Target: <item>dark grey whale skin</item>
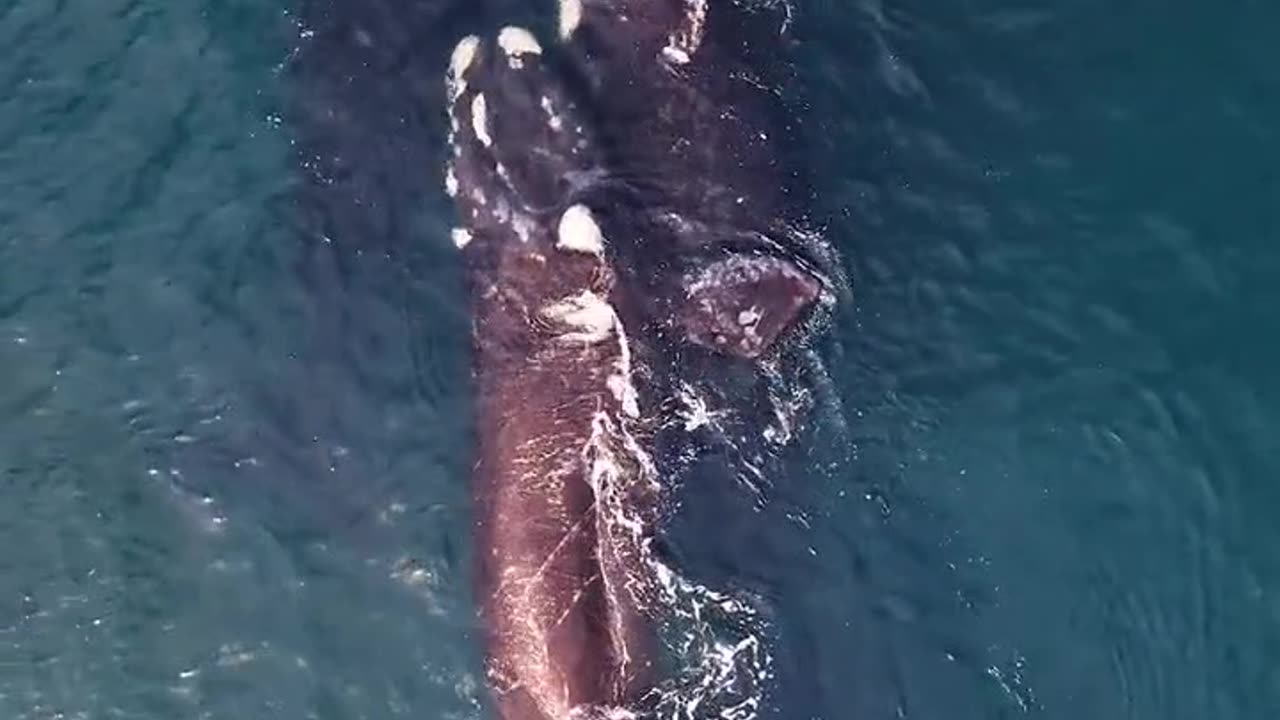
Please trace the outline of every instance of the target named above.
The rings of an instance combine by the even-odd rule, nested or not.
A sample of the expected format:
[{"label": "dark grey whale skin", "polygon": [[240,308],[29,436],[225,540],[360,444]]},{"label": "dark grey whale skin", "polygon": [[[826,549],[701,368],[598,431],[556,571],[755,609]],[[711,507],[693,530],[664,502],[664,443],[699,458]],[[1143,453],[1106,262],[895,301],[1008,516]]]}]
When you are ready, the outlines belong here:
[{"label": "dark grey whale skin", "polygon": [[[602,195],[601,221],[607,236],[627,239],[614,243],[616,266],[644,306],[644,315],[664,342],[664,357],[712,410],[724,410],[718,427],[703,427],[698,434],[712,447],[763,467],[768,451],[759,452],[761,429],[778,423],[778,397],[794,393],[804,361],[783,336],[799,340],[818,333],[836,302],[848,296],[838,259],[809,219],[812,192],[802,168],[803,142],[795,137],[803,114],[792,63],[788,62],[790,11],[786,3],[743,0],[582,0],[580,20],[562,42],[570,73],[584,89],[613,182]],[[701,294],[689,292],[697,275],[723,267],[748,270],[716,289],[717,301],[707,307]],[[688,62],[676,62],[668,51],[673,34],[688,37],[689,15],[698,5],[706,9],[697,43],[687,43]],[[764,311],[754,334],[741,333],[737,319],[756,303]],[[676,446],[689,440],[676,434]]]},{"label": "dark grey whale skin", "polygon": [[[455,52],[448,87],[451,156],[445,178],[461,224],[454,234],[464,258],[473,324],[477,450],[472,482],[476,519],[477,589],[487,640],[487,673],[503,720],[640,717],[659,669],[653,625],[659,618],[658,579],[647,555],[663,502],[660,478],[667,478],[694,442],[690,422],[677,416],[689,396],[732,411],[730,444],[757,442],[766,424],[777,419],[778,355],[833,293],[787,191],[792,180],[774,152],[773,92],[734,49],[735,4],[668,0],[586,1],[559,45],[512,32],[463,40]],[[706,8],[694,41],[664,52],[697,8]]]}]

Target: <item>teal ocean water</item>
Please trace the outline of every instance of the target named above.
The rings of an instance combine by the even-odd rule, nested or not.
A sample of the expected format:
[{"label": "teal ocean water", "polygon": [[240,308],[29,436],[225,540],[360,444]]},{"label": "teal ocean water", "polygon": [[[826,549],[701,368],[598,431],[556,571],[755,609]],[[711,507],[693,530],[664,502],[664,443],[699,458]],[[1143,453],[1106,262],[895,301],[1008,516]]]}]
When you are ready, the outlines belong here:
[{"label": "teal ocean water", "polygon": [[[845,260],[855,295],[837,327],[830,368],[850,439],[848,463],[798,474],[752,498],[691,493],[678,530],[686,559],[701,576],[747,588],[763,599],[774,684],[761,719],[973,718],[1267,720],[1280,715],[1280,280],[1280,83],[1273,69],[1280,7],[1268,3],[808,2],[795,15],[820,213]],[[439,190],[441,62],[459,33],[526,13],[545,27],[545,14],[513,2],[441,9],[441,3],[309,3],[4,0],[0,8],[0,227],[0,718],[483,718],[485,705],[468,578],[466,331],[447,203]]]}]

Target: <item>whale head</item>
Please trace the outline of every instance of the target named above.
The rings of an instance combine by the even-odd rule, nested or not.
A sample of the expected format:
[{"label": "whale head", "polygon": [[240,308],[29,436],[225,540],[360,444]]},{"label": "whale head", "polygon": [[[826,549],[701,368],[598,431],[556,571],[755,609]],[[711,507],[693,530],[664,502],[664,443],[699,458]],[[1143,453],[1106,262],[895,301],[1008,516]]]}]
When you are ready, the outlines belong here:
[{"label": "whale head", "polygon": [[[619,86],[601,90],[575,82],[560,60],[574,49],[544,46],[525,29],[506,27],[492,41],[466,37],[455,49],[448,76],[451,157],[446,174],[446,189],[453,197],[465,224],[454,236],[488,286],[524,287],[526,292],[550,297],[588,289],[603,296],[619,281],[620,313],[638,319],[674,341],[751,361],[767,354],[829,294],[826,276],[778,229],[746,227],[723,213],[701,213],[663,177],[627,165],[633,154],[620,148],[607,107],[622,95],[652,93],[654,88]],[[679,5],[684,22],[695,22],[699,3]],[[611,286],[599,284],[605,274]]]}]

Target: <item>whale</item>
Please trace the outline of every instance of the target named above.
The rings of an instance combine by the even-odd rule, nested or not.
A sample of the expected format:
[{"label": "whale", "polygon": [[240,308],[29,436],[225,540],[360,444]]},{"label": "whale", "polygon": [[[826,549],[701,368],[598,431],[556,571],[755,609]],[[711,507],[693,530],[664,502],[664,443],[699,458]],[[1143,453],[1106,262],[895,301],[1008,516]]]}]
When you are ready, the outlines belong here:
[{"label": "whale", "polygon": [[[739,51],[737,5],[699,0],[565,0],[559,5],[558,36],[546,43],[517,25],[460,39],[453,51],[445,77],[449,152],[442,183],[458,217],[450,238],[462,257],[470,316],[476,440],[471,485],[475,539],[475,585],[484,637],[486,680],[502,720],[575,720],[644,718],[665,667],[659,633],[668,576],[652,556],[672,484],[698,433],[714,425],[736,445],[750,433],[782,444],[786,436],[774,427],[795,422],[768,391],[779,383],[779,359],[831,301],[833,282],[786,195],[791,179],[777,158],[769,100],[774,94]],[[735,420],[710,422],[709,405]]]},{"label": "whale", "polygon": [[[510,27],[488,40],[470,36],[459,42],[450,64],[448,93],[453,152],[445,182],[462,222],[452,235],[464,258],[473,324],[473,378],[477,447],[472,482],[477,552],[476,581],[487,651],[486,673],[503,720],[609,717],[636,703],[649,679],[652,639],[646,628],[638,557],[647,521],[641,516],[656,501],[656,474],[633,429],[640,414],[633,363],[642,341],[617,313],[623,291],[605,250],[608,243],[591,208],[578,200],[603,162],[578,106],[541,60],[542,47],[526,30]],[[610,510],[625,505],[625,516]]]},{"label": "whale", "polygon": [[677,403],[697,437],[676,433],[669,455],[693,440],[739,459],[737,472],[763,480],[770,457],[791,441],[814,402],[796,402],[805,393],[806,356],[796,350],[823,333],[837,303],[850,297],[837,253],[810,218],[812,195],[799,152],[794,66],[784,60],[791,18],[788,4],[764,0],[560,0],[558,31],[570,74],[584,89],[613,184],[599,194],[606,209],[598,214],[607,234],[621,239],[613,245],[615,265],[644,307],[638,311],[655,331],[664,350],[658,359],[676,365]]}]

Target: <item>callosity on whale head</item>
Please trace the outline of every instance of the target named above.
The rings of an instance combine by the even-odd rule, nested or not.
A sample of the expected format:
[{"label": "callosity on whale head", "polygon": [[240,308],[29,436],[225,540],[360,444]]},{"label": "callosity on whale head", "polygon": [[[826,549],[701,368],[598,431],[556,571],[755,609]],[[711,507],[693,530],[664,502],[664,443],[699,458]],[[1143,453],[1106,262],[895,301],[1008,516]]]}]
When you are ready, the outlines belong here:
[{"label": "callosity on whale head", "polygon": [[[553,306],[566,297],[586,292],[605,299],[614,291],[615,278],[605,258],[606,239],[588,202],[600,179],[604,160],[576,101],[546,62],[542,46],[529,30],[506,26],[495,39],[465,38],[457,44],[447,76],[450,154],[445,171],[445,190],[452,196],[463,226],[453,233],[463,252],[477,315],[486,326],[476,339],[496,351],[502,343],[511,343],[517,359],[542,334],[553,331],[544,308]],[[487,362],[502,356],[492,352],[481,357]]]},{"label": "callosity on whale head", "polygon": [[464,38],[455,49],[448,76],[451,157],[446,172],[446,190],[453,196],[467,224],[480,229],[514,229],[522,242],[530,239],[514,216],[542,217],[564,209],[599,176],[603,161],[572,98],[543,62],[543,48],[526,29],[509,27],[503,29],[495,42],[483,42],[477,37]]}]

